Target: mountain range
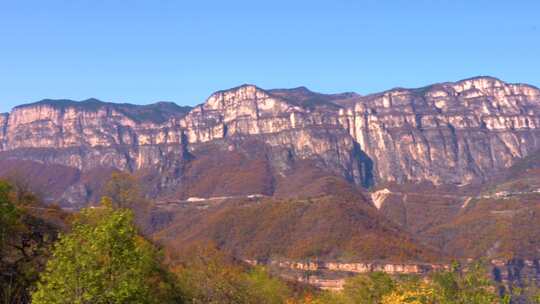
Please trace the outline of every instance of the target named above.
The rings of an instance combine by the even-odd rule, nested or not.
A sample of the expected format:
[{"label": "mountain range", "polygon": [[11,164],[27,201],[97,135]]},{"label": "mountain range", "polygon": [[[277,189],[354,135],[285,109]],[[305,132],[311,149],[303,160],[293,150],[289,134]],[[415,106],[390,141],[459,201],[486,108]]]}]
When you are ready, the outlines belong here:
[{"label": "mountain range", "polygon": [[151,206],[149,228],[154,238],[174,249],[191,242],[209,240],[242,259],[297,259],[314,258],[328,260],[446,262],[452,258],[475,258],[536,260],[539,256],[540,153],[540,90],[532,85],[507,83],[492,77],[476,77],[455,82],[440,83],[414,89],[398,88],[363,96],[355,93],[325,94],[313,92],[304,87],[266,90],[253,85],[244,85],[212,94],[204,103],[193,107],[182,107],[173,103],[161,102],[149,105],[115,104],[92,99],[81,101],[47,99],[15,107],[10,113],[0,114],[0,176],[27,180],[49,203],[57,203],[65,209],[78,209],[98,201],[105,181],[113,171],[126,171],[137,177]]}]

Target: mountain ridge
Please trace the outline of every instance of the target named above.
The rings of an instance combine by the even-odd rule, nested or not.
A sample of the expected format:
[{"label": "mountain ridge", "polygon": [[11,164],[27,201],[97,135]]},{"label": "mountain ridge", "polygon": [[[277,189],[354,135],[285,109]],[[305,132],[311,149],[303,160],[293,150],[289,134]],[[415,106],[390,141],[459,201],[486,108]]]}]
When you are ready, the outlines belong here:
[{"label": "mountain ridge", "polygon": [[[316,91],[314,91],[305,86],[301,86],[289,88],[281,88],[265,89],[253,83],[245,83],[226,89],[218,90],[210,94],[209,96],[219,93],[235,90],[244,87],[252,86],[263,91],[297,90],[301,90],[316,94],[327,95],[334,95],[349,94],[359,96],[366,96],[385,93],[394,90],[419,90],[435,86],[448,84],[449,85],[456,84],[468,81],[481,80],[483,79],[488,80],[494,80],[499,82],[503,82],[509,85],[525,86],[540,90],[539,87],[534,85],[523,82],[506,82],[497,77],[488,75],[477,75],[453,81],[438,82],[416,87],[400,87],[400,86],[377,92],[362,94],[352,91],[337,93],[323,93]],[[114,101],[107,102],[94,97],[90,97],[82,100],[45,98],[41,100],[21,104],[14,107],[15,109],[17,107],[33,105],[41,102],[54,101],[80,102],[89,101],[94,101],[117,105],[129,105],[140,106],[151,105],[163,102],[168,103],[173,103],[179,106],[184,106],[174,101],[159,101],[146,104],[135,104],[127,102],[112,102]]]},{"label": "mountain ridge", "polygon": [[[113,102],[105,101],[92,97],[83,100],[63,99],[51,99],[47,98],[34,102],[24,103],[16,106],[11,110],[21,107],[25,107],[39,105],[51,105],[58,102],[63,103],[67,106],[76,106],[88,102],[105,105],[122,106],[132,106],[136,107],[155,106],[162,103],[173,104],[179,107],[188,107],[193,108],[205,103],[211,96],[218,94],[228,92],[247,87],[253,87],[259,90],[270,94],[281,91],[300,91],[308,94],[312,94],[328,96],[338,96],[342,95],[350,97],[364,97],[382,95],[394,91],[400,91],[404,90],[411,91],[422,91],[439,86],[450,86],[470,81],[481,80],[488,80],[515,86],[524,86],[536,90],[540,90],[537,86],[522,82],[505,82],[497,77],[486,75],[478,75],[454,81],[439,82],[417,87],[396,87],[378,92],[369,93],[362,95],[353,91],[338,93],[323,93],[311,90],[307,86],[302,86],[291,88],[282,88],[264,89],[254,84],[246,83],[226,89],[219,90],[212,93],[209,96],[204,102],[194,106],[182,105],[173,101],[159,101],[146,104],[135,104],[127,102]],[[1,114],[6,114],[10,112],[0,113]]]},{"label": "mountain ridge", "polygon": [[[86,101],[90,110],[85,110],[84,104],[68,100],[43,100],[37,103],[17,107],[8,115],[0,116],[0,157],[18,158],[48,164],[65,165],[85,172],[104,167],[130,171],[155,171],[169,176],[155,187],[160,189],[175,188],[182,184],[191,162],[199,157],[197,153],[210,153],[215,156],[241,150],[247,160],[255,158],[249,153],[262,153],[257,166],[264,164],[274,177],[261,180],[271,180],[288,174],[297,162],[304,160],[313,161],[316,165],[353,183],[367,187],[386,182],[430,182],[436,184],[465,184],[484,181],[496,171],[510,166],[514,161],[540,149],[540,91],[531,86],[508,84],[494,77],[474,77],[454,82],[441,83],[414,89],[396,89],[363,96],[354,93],[324,94],[313,92],[304,87],[267,90],[248,84],[215,92],[201,105],[183,108],[173,103],[158,103],[151,105],[114,104],[91,99]],[[245,148],[248,141],[262,148],[254,152]],[[204,150],[205,145],[214,147]]]},{"label": "mountain ridge", "polygon": [[[465,259],[485,255],[497,259],[509,256],[535,259],[539,226],[520,221],[535,222],[538,218],[538,155],[540,148],[540,91],[532,86],[509,84],[492,77],[476,77],[457,82],[441,83],[414,89],[394,89],[364,96],[353,93],[321,94],[304,88],[264,90],[254,85],[244,85],[212,94],[205,102],[192,108],[183,108],[166,102],[147,106],[114,104],[91,100],[89,110],[75,102],[59,102],[64,107],[47,105],[45,101],[37,105],[17,107],[8,115],[0,115],[0,177],[37,183],[46,201],[72,211],[94,204],[105,194],[104,185],[114,171],[129,172],[139,183],[146,203],[144,229],[168,248],[181,250],[185,244],[201,240],[214,242],[221,248],[242,259],[299,259],[412,261],[445,261],[451,258]],[[523,167],[534,170],[521,173]]]}]

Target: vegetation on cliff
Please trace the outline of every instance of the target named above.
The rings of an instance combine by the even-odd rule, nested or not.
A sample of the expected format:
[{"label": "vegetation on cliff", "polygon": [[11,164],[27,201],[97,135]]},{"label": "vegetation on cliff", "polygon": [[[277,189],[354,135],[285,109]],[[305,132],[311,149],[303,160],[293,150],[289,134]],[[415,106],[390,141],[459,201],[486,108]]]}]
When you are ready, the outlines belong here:
[{"label": "vegetation on cliff", "polygon": [[408,276],[392,277],[386,273],[377,272],[359,275],[348,280],[342,292],[323,293],[314,297],[309,296],[301,303],[326,304],[371,304],[375,303],[386,304],[400,304],[404,303],[417,304],[482,304],[509,303],[511,298],[507,296],[502,297],[497,294],[495,287],[482,266],[474,263],[465,273],[457,270],[436,272],[426,279],[416,276]]}]

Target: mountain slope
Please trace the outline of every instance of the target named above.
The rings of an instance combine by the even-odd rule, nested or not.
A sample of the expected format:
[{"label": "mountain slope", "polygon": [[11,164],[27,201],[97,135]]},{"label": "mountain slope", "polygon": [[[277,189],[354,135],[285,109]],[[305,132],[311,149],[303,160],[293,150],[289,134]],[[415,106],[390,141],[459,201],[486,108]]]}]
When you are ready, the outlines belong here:
[{"label": "mountain slope", "polygon": [[537,152],[524,159],[518,161],[515,165],[504,171],[491,182],[483,186],[482,191],[470,199],[466,205],[462,205],[458,214],[451,220],[424,232],[423,237],[430,242],[445,251],[455,256],[476,258],[486,256],[493,259],[536,259],[540,254],[540,166],[538,161],[540,154]]},{"label": "mountain slope", "polygon": [[315,258],[325,260],[375,260],[399,262],[412,261],[433,261],[441,258],[440,252],[420,244],[378,213],[360,193],[339,177],[325,176],[313,182],[323,185],[319,190],[319,196],[312,191],[310,196],[282,199],[257,197],[202,201],[195,203],[184,204],[172,209],[174,216],[166,228],[156,233],[155,237],[169,248],[180,250],[198,242],[207,241],[215,243],[221,248],[237,257],[245,259],[296,259]]}]

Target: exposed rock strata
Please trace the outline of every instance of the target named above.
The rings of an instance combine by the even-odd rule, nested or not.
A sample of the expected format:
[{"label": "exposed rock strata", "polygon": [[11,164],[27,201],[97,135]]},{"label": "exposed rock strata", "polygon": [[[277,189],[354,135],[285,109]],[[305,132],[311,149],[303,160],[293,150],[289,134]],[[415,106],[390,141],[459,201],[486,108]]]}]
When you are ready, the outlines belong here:
[{"label": "exposed rock strata", "polygon": [[[426,275],[434,271],[449,270],[452,266],[449,264],[440,264],[412,263],[406,264],[384,263],[361,263],[319,262],[281,261],[275,260],[263,262],[252,260],[244,260],[251,265],[264,265],[274,269],[281,270],[280,274],[285,277],[294,280],[307,283],[322,289],[331,290],[342,290],[347,278],[358,273],[383,272],[392,275]],[[514,259],[512,260],[491,260],[488,266],[493,280],[498,283],[502,283],[502,286],[513,288],[523,288],[533,283],[540,281],[540,260]],[[287,275],[287,270],[293,270],[292,274]]]},{"label": "exposed rock strata", "polygon": [[4,146],[7,130],[7,125],[9,117],[9,114],[5,113],[0,113],[0,149],[4,150]]},{"label": "exposed rock strata", "polygon": [[314,93],[304,88],[266,91],[251,85],[246,85],[213,94],[206,102],[190,110],[165,103],[148,106],[117,105],[91,100],[79,103],[68,101],[44,101],[15,108],[10,114],[0,114],[0,149],[5,156],[71,166],[84,171],[100,167],[110,167],[133,171],[148,169],[175,172],[177,177],[182,175],[182,166],[196,155],[199,144],[219,142],[226,149],[235,149],[235,145],[249,138],[266,144],[269,148],[273,171],[283,175],[293,161],[304,159],[315,160],[319,165],[358,184],[369,186],[376,182],[430,181],[434,183],[466,183],[487,178],[492,171],[511,166],[515,159],[524,157],[540,148],[540,91],[532,86],[506,83],[490,77],[480,77],[452,83],[438,84],[418,89],[397,89],[362,97],[352,93],[329,95]]},{"label": "exposed rock strata", "polygon": [[[276,266],[282,268],[288,268],[297,270],[310,271],[327,270],[332,271],[357,273],[384,272],[390,274],[425,274],[431,271],[448,269],[451,267],[447,264],[403,263],[348,263],[334,262],[312,261],[309,262],[272,260],[262,264]],[[252,260],[246,260],[249,264],[256,265],[262,263]]]}]

